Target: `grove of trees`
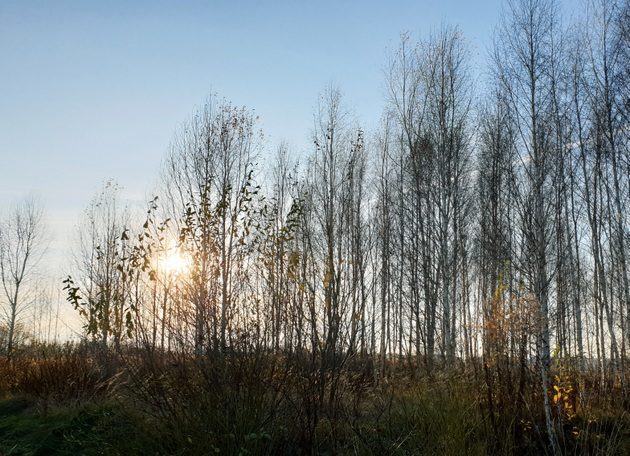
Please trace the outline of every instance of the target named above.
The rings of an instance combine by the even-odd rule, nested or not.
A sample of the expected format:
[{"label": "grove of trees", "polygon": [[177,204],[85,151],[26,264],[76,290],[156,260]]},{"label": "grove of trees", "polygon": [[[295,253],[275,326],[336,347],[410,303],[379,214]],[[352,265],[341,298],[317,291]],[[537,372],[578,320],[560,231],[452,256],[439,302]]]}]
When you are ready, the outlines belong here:
[{"label": "grove of trees", "polygon": [[[567,25],[555,0],[508,0],[493,42],[485,84],[474,80],[469,43],[457,27],[444,26],[418,42],[405,34],[386,66],[386,107],[378,131],[367,132],[357,124],[336,87],[325,89],[313,117],[312,146],[304,163],[297,163],[288,144],[279,145],[274,157],[268,156],[253,113],[214,96],[177,132],[164,163],[159,197],[150,202],[144,220],[137,224],[120,202],[114,184],[109,183],[90,205],[81,224],[76,271],[65,283],[67,298],[84,316],[87,340],[98,341],[103,377],[112,375],[116,353],[135,367],[139,356],[156,379],[172,366],[195,365],[203,385],[214,385],[241,381],[220,377],[213,366],[252,361],[259,373],[274,365],[272,378],[294,378],[290,391],[273,400],[291,402],[298,409],[305,440],[312,442],[324,417],[331,420],[349,413],[344,398],[357,382],[379,386],[398,378],[437,378],[444,372],[465,372],[481,385],[480,405],[498,451],[506,425],[518,449],[531,422],[538,423],[537,431],[547,452],[560,455],[568,448],[567,425],[574,424],[580,401],[594,384],[602,400],[630,407],[630,77],[630,5],[629,1],[592,0],[582,18]],[[39,226],[39,213],[29,205],[13,224],[0,227],[0,269],[8,306],[8,337],[2,350],[11,356],[15,314],[20,305],[19,288]],[[173,395],[145,382],[136,391],[162,413],[173,413]]]}]

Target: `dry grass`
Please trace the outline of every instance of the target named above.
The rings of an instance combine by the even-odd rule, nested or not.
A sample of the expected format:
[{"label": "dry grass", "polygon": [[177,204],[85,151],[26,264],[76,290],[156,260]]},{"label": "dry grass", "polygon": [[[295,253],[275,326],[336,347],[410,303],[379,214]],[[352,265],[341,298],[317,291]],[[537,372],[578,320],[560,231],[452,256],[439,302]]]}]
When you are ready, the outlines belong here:
[{"label": "dry grass", "polygon": [[[370,359],[352,359],[338,372],[323,370],[306,357],[234,354],[212,358],[198,358],[132,350],[106,360],[107,370],[101,364],[104,358],[87,345],[34,347],[10,363],[0,361],[0,392],[5,396],[27,401],[32,420],[42,417],[75,417],[66,422],[74,443],[63,441],[58,448],[89,447],[90,443],[110,448],[109,454],[125,454],[116,437],[118,424],[145,429],[142,439],[130,438],[127,448],[146,448],[157,454],[353,454],[480,454],[545,454],[547,449],[538,389],[532,376],[523,402],[526,406],[517,417],[514,407],[495,408],[494,425],[489,418],[488,397],[501,404],[517,403],[513,397],[502,397],[509,389],[497,383],[488,396],[488,387],[471,364],[455,370],[438,369],[430,374],[416,369],[410,371],[402,364],[389,365],[390,375],[378,381]],[[619,382],[602,384],[600,375],[570,372],[576,388],[574,414],[568,415],[558,408],[556,417],[565,454],[600,455],[629,454],[630,420],[624,409]],[[85,422],[91,423],[91,432],[84,432]],[[7,428],[24,425],[7,421]],[[23,412],[9,412],[6,420]],[[76,424],[81,431],[71,431]]]}]

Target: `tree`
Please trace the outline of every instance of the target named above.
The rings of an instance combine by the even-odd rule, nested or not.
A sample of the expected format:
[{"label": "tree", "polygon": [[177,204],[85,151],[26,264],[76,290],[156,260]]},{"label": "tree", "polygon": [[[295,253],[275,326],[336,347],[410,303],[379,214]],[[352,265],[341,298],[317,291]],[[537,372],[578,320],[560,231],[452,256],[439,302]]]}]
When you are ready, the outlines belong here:
[{"label": "tree", "polygon": [[103,351],[107,351],[110,335],[117,349],[124,334],[124,318],[125,294],[121,263],[125,256],[125,250],[129,235],[126,230],[129,223],[129,214],[126,208],[121,206],[119,195],[120,187],[112,180],[106,182],[101,190],[91,201],[79,226],[79,243],[76,255],[76,265],[80,272],[77,283],[84,291],[86,301],[82,313],[86,320],[88,333],[99,339]]},{"label": "tree", "polygon": [[0,223],[0,275],[4,297],[6,301],[5,318],[7,329],[7,340],[5,351],[7,357],[11,357],[15,347],[16,325],[22,313],[31,303],[31,292],[28,288],[28,283],[34,276],[36,267],[45,249],[45,241],[42,218],[44,209],[33,199],[27,199],[15,207],[11,213]]},{"label": "tree", "polygon": [[554,159],[553,103],[557,81],[554,77],[553,67],[558,64],[556,4],[550,0],[513,0],[508,3],[508,14],[502,23],[495,53],[496,75],[514,114],[518,133],[518,159],[520,164],[519,193],[517,204],[520,227],[520,244],[519,267],[525,285],[538,305],[539,327],[537,337],[537,352],[540,363],[540,374],[547,431],[553,453],[559,455],[560,449],[552,416],[549,395],[550,386],[549,375],[551,361],[549,311],[551,278],[553,274],[551,222],[555,217],[551,211],[555,208],[553,170],[556,163]]},{"label": "tree", "polygon": [[225,100],[219,103],[211,98],[183,129],[173,142],[164,171],[165,189],[170,210],[179,243],[192,256],[192,270],[189,280],[187,297],[194,308],[194,344],[197,355],[207,351],[220,352],[226,350],[234,335],[235,321],[244,317],[244,308],[238,308],[239,298],[246,295],[248,275],[243,263],[249,247],[246,242],[251,236],[250,213],[252,200],[259,190],[254,184],[254,161],[258,151],[259,139],[255,126],[256,118],[249,110],[234,106]]},{"label": "tree", "polygon": [[457,347],[457,322],[464,309],[465,294],[461,289],[467,278],[462,274],[466,228],[470,214],[471,167],[470,127],[471,86],[467,68],[468,52],[462,35],[457,28],[444,28],[434,36],[415,45],[411,45],[408,37],[404,37],[401,46],[392,63],[389,76],[390,106],[398,126],[399,205],[398,212],[399,246],[403,263],[398,266],[396,326],[398,352],[402,352],[406,325],[403,307],[403,287],[408,286],[409,308],[416,330],[416,350],[418,357],[423,347],[426,365],[431,366],[437,349],[450,364],[454,361]]}]

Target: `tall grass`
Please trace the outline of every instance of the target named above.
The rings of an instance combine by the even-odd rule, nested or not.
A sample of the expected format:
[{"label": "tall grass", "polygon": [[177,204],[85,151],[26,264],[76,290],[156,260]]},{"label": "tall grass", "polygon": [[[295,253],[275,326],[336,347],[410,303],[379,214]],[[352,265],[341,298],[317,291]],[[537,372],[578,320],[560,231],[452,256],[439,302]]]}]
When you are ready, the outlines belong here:
[{"label": "tall grass", "polygon": [[[0,445],[0,454],[37,454],[33,448],[46,444],[45,454],[135,454],[194,455],[221,454],[264,455],[300,454],[421,455],[547,454],[543,412],[535,405],[542,403],[536,385],[523,389],[522,411],[515,415],[517,397],[503,397],[508,389],[496,382],[484,382],[478,366],[468,365],[449,370],[438,368],[430,372],[393,364],[387,377],[376,375],[373,360],[351,358],[336,375],[333,389],[332,376],[306,357],[264,354],[229,354],[201,357],[127,348],[107,357],[107,369],[103,369],[104,357],[88,344],[32,347],[10,361],[0,360],[0,441],[12,442],[10,447]],[[630,453],[630,422],[622,401],[618,384],[603,386],[597,374],[570,372],[576,389],[574,414],[563,414],[558,405],[556,418],[565,455],[620,455]],[[40,438],[36,441],[27,439],[29,425]],[[489,412],[489,397],[494,403],[493,417]]]}]

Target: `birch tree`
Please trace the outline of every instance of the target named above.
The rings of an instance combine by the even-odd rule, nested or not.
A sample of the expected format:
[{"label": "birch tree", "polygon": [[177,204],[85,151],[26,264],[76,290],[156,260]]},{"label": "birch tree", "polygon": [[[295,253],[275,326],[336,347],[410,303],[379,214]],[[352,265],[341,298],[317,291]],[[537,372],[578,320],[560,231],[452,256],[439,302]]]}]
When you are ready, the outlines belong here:
[{"label": "birch tree", "polygon": [[3,348],[7,357],[12,357],[15,348],[16,336],[16,327],[21,317],[31,304],[34,297],[28,283],[34,278],[35,269],[45,250],[44,226],[42,218],[44,209],[33,199],[27,199],[16,206],[0,223],[0,275],[4,301],[4,321],[6,325],[6,347]]}]

